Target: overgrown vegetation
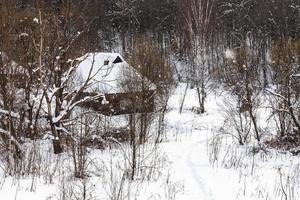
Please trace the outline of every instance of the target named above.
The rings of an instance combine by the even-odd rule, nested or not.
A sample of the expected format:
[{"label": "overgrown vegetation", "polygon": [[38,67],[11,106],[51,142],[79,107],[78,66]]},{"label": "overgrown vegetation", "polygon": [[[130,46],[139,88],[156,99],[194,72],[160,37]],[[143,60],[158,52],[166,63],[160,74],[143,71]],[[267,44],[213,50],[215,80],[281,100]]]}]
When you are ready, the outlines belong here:
[{"label": "overgrown vegetation", "polygon": [[[196,90],[198,105],[195,109],[199,115],[206,112],[207,95],[215,88],[220,88],[233,96],[225,104],[225,124],[220,134],[230,135],[241,145],[256,144],[259,150],[271,147],[291,152],[295,155],[299,155],[300,132],[300,0],[276,0],[272,1],[252,0],[247,1],[237,0],[150,0],[146,1],[130,0],[34,0],[30,1],[18,0],[0,0],[0,165],[6,176],[32,176],[32,182],[44,172],[46,181],[52,182],[54,174],[58,173],[61,164],[58,156],[56,164],[48,166],[57,154],[67,154],[72,176],[81,180],[78,187],[73,194],[73,187],[65,181],[61,184],[69,189],[62,191],[58,199],[94,199],[91,195],[94,188],[86,182],[95,163],[89,154],[91,149],[106,149],[123,150],[124,165],[120,167],[112,163],[101,171],[113,173],[112,166],[121,169],[121,175],[111,174],[111,180],[106,182],[107,195],[111,199],[125,199],[133,194],[126,194],[124,187],[131,187],[130,181],[141,180],[154,180],[162,167],[163,160],[159,155],[159,144],[165,137],[165,115],[168,110],[168,102],[173,88],[179,82],[184,82],[186,87],[180,109],[182,113],[187,89],[192,88]],[[75,84],[74,73],[82,60],[78,59],[87,53],[100,51],[119,51],[128,62],[143,77],[133,77],[127,73],[127,80],[119,85],[127,92],[138,90],[144,98],[152,90],[155,108],[153,112],[134,112],[116,119],[126,123],[121,127],[111,127],[113,118],[80,106],[84,103],[97,102],[103,94],[80,97],[93,83],[93,76],[89,77],[79,85]],[[147,99],[132,96],[129,102],[125,102],[135,110],[147,103]],[[211,159],[216,161],[220,148],[221,140],[217,137],[211,149]],[[240,167],[239,154],[232,161],[224,160],[225,164]],[[268,122],[266,126],[262,126],[260,116],[261,111],[268,115]],[[45,140],[51,141],[52,145],[42,145]],[[170,192],[168,199],[175,199],[174,193]],[[279,169],[280,183],[287,180],[283,179]],[[288,185],[280,190],[289,190]]]}]

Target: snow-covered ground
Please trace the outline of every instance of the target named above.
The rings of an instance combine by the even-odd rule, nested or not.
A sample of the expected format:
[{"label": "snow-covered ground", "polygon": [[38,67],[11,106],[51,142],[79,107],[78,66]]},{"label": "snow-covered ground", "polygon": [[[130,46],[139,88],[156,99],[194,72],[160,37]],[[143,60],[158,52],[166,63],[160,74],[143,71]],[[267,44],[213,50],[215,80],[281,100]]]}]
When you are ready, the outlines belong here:
[{"label": "snow-covered ground", "polygon": [[174,96],[170,99],[170,103],[169,105],[171,110],[166,116],[168,124],[168,141],[162,145],[172,163],[174,169],[173,178],[181,180],[184,190],[178,194],[176,199],[196,199],[211,200],[216,199],[211,183],[210,179],[215,179],[216,173],[209,163],[208,152],[207,154],[208,140],[212,134],[222,123],[222,117],[219,110],[222,102],[218,102],[218,99],[213,96],[209,96],[207,108],[208,107],[207,113],[202,115],[198,115],[190,111],[193,106],[197,106],[197,97],[193,90],[188,90],[187,96],[185,101],[184,110],[180,115],[179,110],[179,105],[183,95],[182,84],[175,92]]},{"label": "snow-covered ground", "polygon": [[[0,200],[33,200],[84,199],[83,194],[87,194],[85,199],[109,199],[170,200],[251,200],[259,199],[270,200],[279,200],[284,199],[293,200],[300,199],[300,159],[291,155],[279,153],[273,150],[259,151],[255,154],[252,145],[241,146],[229,136],[220,136],[220,130],[224,122],[223,112],[224,100],[231,97],[223,93],[209,93],[207,101],[207,112],[201,115],[194,113],[191,108],[198,105],[195,90],[189,89],[185,100],[183,112],[179,114],[179,108],[185,86],[181,83],[176,89],[169,102],[169,110],[166,116],[167,129],[166,134],[166,139],[155,148],[150,145],[142,148],[146,153],[142,159],[146,169],[141,171],[142,175],[133,182],[128,181],[126,171],[130,162],[129,156],[131,149],[127,146],[106,151],[95,150],[91,151],[89,163],[89,178],[85,180],[76,179],[72,178],[70,156],[66,154],[55,156],[50,153],[47,157],[49,166],[40,166],[44,168],[50,167],[50,174],[18,179],[2,176],[0,194]],[[58,161],[60,168],[49,161]],[[156,170],[146,168],[146,166],[154,166]]]},{"label": "snow-covered ground", "polygon": [[[225,93],[212,93],[208,96],[207,103],[207,113],[200,115],[195,114],[191,110],[193,106],[197,106],[197,96],[194,90],[188,90],[183,113],[179,115],[179,105],[183,95],[184,86],[180,85],[175,92],[170,101],[171,111],[167,114],[168,126],[168,141],[162,144],[172,164],[174,170],[173,177],[182,182],[184,190],[178,194],[176,199],[230,200],[241,199],[245,200],[262,199],[300,199],[300,179],[299,175],[300,169],[299,157],[295,157],[288,154],[283,154],[269,149],[265,151],[254,152],[255,145],[241,146],[234,141],[232,137],[220,135],[220,128],[223,127],[224,119],[224,101],[231,97]],[[266,117],[267,113],[262,106],[261,110],[262,116],[260,117],[263,121]],[[265,124],[265,120],[260,123]]]}]

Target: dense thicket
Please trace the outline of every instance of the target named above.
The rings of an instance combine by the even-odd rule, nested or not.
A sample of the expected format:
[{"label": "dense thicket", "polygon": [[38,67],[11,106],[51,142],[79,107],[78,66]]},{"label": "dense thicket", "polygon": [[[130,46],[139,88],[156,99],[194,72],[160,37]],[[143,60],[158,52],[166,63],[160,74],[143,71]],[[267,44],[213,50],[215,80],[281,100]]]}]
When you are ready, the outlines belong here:
[{"label": "dense thicket", "polygon": [[[214,37],[219,37],[218,34],[224,35],[226,44],[232,46],[238,46],[244,40],[251,37],[258,40],[266,40],[271,37],[274,40],[279,38],[286,37],[296,38],[300,36],[299,0],[293,0],[281,1],[279,0],[271,1],[249,0],[251,1],[233,0],[167,0],[163,1],[159,0],[150,0],[146,1],[140,0],[90,0],[86,1],[78,0],[67,0],[69,4],[76,5],[81,8],[80,12],[93,21],[93,25],[89,27],[91,38],[89,43],[99,49],[100,40],[112,40],[118,34],[128,37],[133,34],[146,34],[155,35],[157,40],[166,35],[171,38],[181,36],[183,40],[191,30],[195,28],[195,22],[192,27],[186,27],[186,22],[190,20],[186,13],[191,13],[191,7],[198,9],[196,4],[200,2],[207,5],[211,3],[213,7],[209,31],[213,33]],[[33,9],[39,1],[29,0],[17,0],[15,6],[20,9]],[[43,4],[56,11],[62,10],[65,4],[60,0],[42,0]],[[3,5],[8,1],[2,0]],[[194,22],[201,19],[194,19]],[[98,43],[93,42],[98,39]],[[182,45],[183,49],[187,46]]]}]

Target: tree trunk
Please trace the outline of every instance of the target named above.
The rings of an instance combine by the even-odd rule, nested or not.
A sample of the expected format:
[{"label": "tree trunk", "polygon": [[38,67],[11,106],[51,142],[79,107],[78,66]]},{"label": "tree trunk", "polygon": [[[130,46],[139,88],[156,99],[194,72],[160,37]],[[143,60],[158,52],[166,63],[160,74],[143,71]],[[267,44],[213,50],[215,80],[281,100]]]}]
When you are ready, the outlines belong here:
[{"label": "tree trunk", "polygon": [[187,91],[189,84],[188,82],[186,85],[186,86],[185,90],[183,96],[184,94],[180,107],[180,115],[182,113],[184,102],[186,97]]}]

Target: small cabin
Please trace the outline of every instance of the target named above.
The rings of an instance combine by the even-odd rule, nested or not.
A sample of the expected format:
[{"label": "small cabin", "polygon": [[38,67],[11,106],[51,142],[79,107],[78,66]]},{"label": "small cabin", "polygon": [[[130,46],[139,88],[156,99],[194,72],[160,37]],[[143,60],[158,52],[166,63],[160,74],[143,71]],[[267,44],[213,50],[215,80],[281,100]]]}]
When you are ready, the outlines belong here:
[{"label": "small cabin", "polygon": [[137,113],[146,113],[154,111],[154,105],[155,85],[149,81],[146,77],[142,76],[139,72],[125,61],[119,53],[90,53],[78,59],[80,63],[75,73],[75,81],[77,84],[81,84],[88,80],[91,84],[77,98],[82,99],[88,96],[99,96],[96,100],[88,101],[80,104],[80,106],[91,109],[107,116]]}]

